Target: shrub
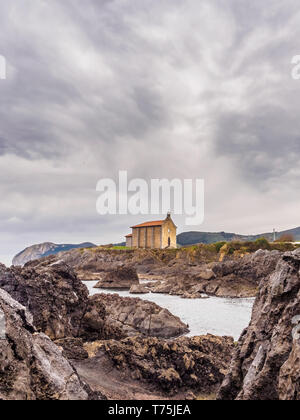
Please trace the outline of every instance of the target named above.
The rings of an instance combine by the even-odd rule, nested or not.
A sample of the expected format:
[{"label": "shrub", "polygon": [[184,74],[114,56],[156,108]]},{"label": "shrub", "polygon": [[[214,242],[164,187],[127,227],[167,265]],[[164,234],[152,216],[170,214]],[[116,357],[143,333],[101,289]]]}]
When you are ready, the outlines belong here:
[{"label": "shrub", "polygon": [[294,244],[289,242],[275,242],[271,244],[271,248],[274,250],[277,250],[282,252],[291,251],[295,250],[297,247],[298,246]]},{"label": "shrub", "polygon": [[229,255],[233,255],[235,251],[235,248],[233,246],[229,246],[227,253]]},{"label": "shrub", "polygon": [[226,243],[225,241],[221,241],[214,244],[214,245],[216,249],[217,252],[219,253],[221,249]]},{"label": "shrub", "polygon": [[263,237],[258,239],[254,242],[257,248],[257,249],[270,250],[271,248],[269,241],[265,238]]}]

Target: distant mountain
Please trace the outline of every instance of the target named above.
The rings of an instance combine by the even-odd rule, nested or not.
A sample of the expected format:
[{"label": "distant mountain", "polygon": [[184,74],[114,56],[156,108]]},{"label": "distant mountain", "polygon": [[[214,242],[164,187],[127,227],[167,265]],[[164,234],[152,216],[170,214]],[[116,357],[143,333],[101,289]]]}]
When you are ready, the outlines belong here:
[{"label": "distant mountain", "polygon": [[[220,232],[214,232],[216,233],[208,232],[203,232],[191,231],[182,233],[177,236],[177,243],[182,246],[193,245],[199,243],[209,244],[221,241],[226,241],[226,242],[234,240],[247,241],[254,241],[259,238],[264,237],[270,241],[274,240],[273,239],[273,233],[264,233],[256,235],[243,235],[234,233]],[[300,227],[296,228],[275,233],[277,238],[284,234],[292,234],[296,241],[300,241]]]},{"label": "distant mountain", "polygon": [[[222,232],[206,232],[190,231],[188,232],[183,232],[177,236],[177,243],[181,246],[186,246],[201,243],[208,244],[223,241],[229,242],[233,240],[248,241],[254,241],[259,238],[264,237],[270,241],[274,240],[272,232],[255,235],[243,235],[234,233]],[[51,255],[54,255],[63,251],[68,251],[72,249],[85,248],[92,248],[97,246],[89,242],[76,245],[77,244],[56,244],[47,242],[45,243],[39,244],[28,247],[14,257],[13,261],[13,265],[23,265],[30,261]],[[300,227],[275,233],[277,238],[284,234],[290,234],[294,236],[296,242],[300,242]],[[122,243],[118,245],[126,245]]]},{"label": "distant mountain", "polygon": [[72,244],[56,244],[47,242],[45,243],[39,244],[31,246],[25,249],[15,256],[12,263],[16,266],[25,264],[30,261],[51,255],[54,255],[58,253],[63,251],[67,251],[72,249],[85,248],[91,248],[97,246],[92,243],[84,243],[76,245]]}]

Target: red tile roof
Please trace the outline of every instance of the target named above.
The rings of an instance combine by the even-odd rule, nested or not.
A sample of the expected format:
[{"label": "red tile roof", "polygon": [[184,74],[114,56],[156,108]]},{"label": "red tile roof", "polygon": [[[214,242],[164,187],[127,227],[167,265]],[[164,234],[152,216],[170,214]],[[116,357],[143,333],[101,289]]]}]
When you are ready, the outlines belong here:
[{"label": "red tile roof", "polygon": [[133,228],[138,228],[147,227],[162,226],[165,221],[166,220],[158,220],[160,221],[155,221],[145,222],[141,224],[134,226],[131,227]]}]

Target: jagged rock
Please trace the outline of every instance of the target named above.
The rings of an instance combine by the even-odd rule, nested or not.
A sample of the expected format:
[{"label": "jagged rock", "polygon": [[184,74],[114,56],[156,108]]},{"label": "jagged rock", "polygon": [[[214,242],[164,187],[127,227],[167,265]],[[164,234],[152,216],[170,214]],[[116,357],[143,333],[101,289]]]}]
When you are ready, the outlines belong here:
[{"label": "jagged rock", "polygon": [[196,294],[201,295],[199,296],[203,299],[209,299],[209,296],[204,294],[203,293],[203,289],[202,285],[197,285],[195,286],[190,289],[190,293],[192,294]]},{"label": "jagged rock", "polygon": [[12,295],[15,299],[28,308],[32,314],[35,327],[40,331],[48,335],[51,339],[56,340],[68,338],[81,338],[85,341],[89,341],[114,338],[121,339],[129,335],[141,333],[152,336],[167,337],[173,337],[183,334],[188,331],[187,326],[169,312],[161,308],[156,304],[139,299],[123,298],[117,295],[110,297],[103,295],[88,296],[88,290],[77,277],[71,268],[62,262],[52,262],[47,259],[28,263],[24,268],[16,267],[9,269],[3,266],[0,267],[0,286]]},{"label": "jagged rock", "polygon": [[2,320],[2,331],[0,339],[0,399],[7,400],[86,400],[96,398],[88,386],[83,383],[70,363],[64,358],[60,349],[43,333],[37,333],[32,323],[32,317],[26,308],[11,298],[8,293],[0,289],[0,312]]},{"label": "jagged rock", "polygon": [[152,293],[164,294],[168,294],[171,292],[172,288],[173,287],[171,283],[163,282],[158,282],[160,283],[153,286],[155,287],[151,287],[151,288]]},{"label": "jagged rock", "polygon": [[141,285],[132,285],[130,289],[130,294],[147,294],[151,291],[149,289],[140,284]]},{"label": "jagged rock", "polygon": [[[60,253],[55,256],[56,261],[61,261],[73,268],[79,280],[100,280],[98,287],[103,288],[124,288],[129,289],[134,284],[139,284],[134,273],[133,282],[128,280],[128,273],[123,280],[118,278],[118,273],[124,267],[131,267],[141,275],[154,279],[160,279],[162,285],[155,290],[155,286],[153,286],[156,293],[164,293],[181,296],[185,293],[191,293],[190,289],[197,284],[201,284],[203,289],[201,292],[222,297],[251,297],[256,296],[258,285],[261,279],[271,273],[281,255],[280,251],[259,251],[254,254],[250,254],[243,257],[234,255],[227,255],[225,261],[219,263],[219,254],[214,253],[209,256],[195,250],[194,252],[182,249],[173,252],[161,250],[132,249],[123,251],[107,249],[98,247],[93,249],[75,250]],[[42,259],[51,263],[51,256]],[[117,273],[114,280],[114,272]]]},{"label": "jagged rock", "polygon": [[113,337],[116,339],[121,339],[126,337],[126,332],[122,325],[111,322],[110,314],[107,310],[105,295],[95,295],[89,297],[87,304],[86,310],[82,319],[80,327],[79,336],[85,341],[90,341],[99,340],[99,337],[103,337],[100,339],[109,339]]},{"label": "jagged rock", "polygon": [[[283,365],[280,370],[278,386],[279,400],[300,400],[300,342],[299,338],[293,340],[292,348],[288,359]],[[299,323],[298,326],[299,329]]]},{"label": "jagged rock", "polygon": [[207,280],[207,281],[212,279],[216,277],[216,276],[213,270],[211,269],[207,269],[205,270],[200,272],[198,276],[197,275],[197,279],[202,280]]},{"label": "jagged rock", "polygon": [[125,289],[130,289],[132,285],[139,285],[139,280],[136,269],[129,267],[124,266],[110,271],[106,273],[103,277],[94,287],[97,288],[104,288]]},{"label": "jagged rock", "polygon": [[132,336],[140,333],[149,336],[153,336],[163,338],[169,338],[179,336],[188,332],[189,330],[186,324],[185,324],[177,317],[173,315],[166,309],[162,308],[154,303],[137,298],[123,298],[116,294],[100,294],[92,297],[93,300],[100,300],[105,306],[107,316],[106,321],[112,326],[118,327],[127,335]]},{"label": "jagged rock", "polygon": [[210,297],[202,295],[201,293],[195,292],[187,293],[187,292],[182,295],[182,298],[187,299],[207,299]]},{"label": "jagged rock", "polygon": [[202,292],[210,295],[214,295],[220,297],[251,297],[256,296],[260,281],[274,271],[281,254],[279,251],[270,251],[260,250],[252,254],[246,255],[242,258],[232,259],[217,263],[214,264],[212,270],[215,275],[215,278],[213,277],[207,281],[201,280],[201,275],[196,277],[201,282],[202,288]]},{"label": "jagged rock", "polygon": [[181,297],[184,299],[194,299],[201,298],[201,293],[200,295],[197,291],[197,293],[193,293],[185,292]]},{"label": "jagged rock", "polygon": [[[124,266],[131,266],[135,254],[135,250],[120,251],[116,250],[107,250],[100,248],[90,250],[87,249],[82,251],[74,250],[59,254],[56,258],[61,259],[78,273],[80,273],[80,278],[89,280],[91,273],[94,277],[97,273],[100,278],[106,273],[109,272],[113,269]],[[144,250],[138,250],[138,252]]]},{"label": "jagged rock", "polygon": [[57,262],[56,262],[53,256],[53,263],[44,263],[43,260],[26,264],[24,268],[14,267],[10,269],[0,268],[0,287],[8,292],[13,298],[26,307],[33,315],[34,324],[38,330],[43,332],[54,340],[71,336],[77,336],[80,323],[83,315],[85,311],[88,299],[88,290],[77,278],[73,270],[62,262]]},{"label": "jagged rock", "polygon": [[255,253],[246,255],[242,258],[235,259],[229,260],[223,262],[217,263],[213,266],[213,271],[218,278],[225,278],[226,276],[233,275],[238,279],[239,278],[247,279],[249,281],[255,284],[259,284],[260,280],[266,277],[275,270],[276,266],[281,254],[279,251],[258,250]]},{"label": "jagged rock", "polygon": [[88,290],[77,277],[72,269],[66,264],[60,261],[56,261],[54,256],[47,259],[27,263],[24,268],[16,267],[9,269],[4,266],[0,266],[0,288],[4,289],[16,300],[28,309],[33,314],[33,322],[38,331],[46,333],[52,340],[57,340],[72,337],[78,337],[94,339],[104,339],[108,336],[117,338],[125,336],[120,332],[105,322],[105,307],[98,302],[91,301],[88,295]]},{"label": "jagged rock", "polygon": [[88,354],[86,350],[84,348],[84,343],[82,339],[69,337],[69,338],[62,339],[55,341],[55,344],[63,349],[63,356],[70,360],[83,360],[88,358]]},{"label": "jagged rock", "polygon": [[[275,270],[276,264],[282,254],[278,251],[266,251],[260,250],[253,254],[247,255],[242,258],[231,259],[220,263],[215,263],[211,269],[209,264],[203,264],[199,266],[191,266],[188,271],[186,268],[177,267],[173,274],[157,285],[150,288],[153,293],[165,293],[179,296],[195,298],[195,293],[214,295],[220,297],[251,297],[256,296],[258,289],[259,282]],[[194,291],[197,286],[197,292]]]},{"label": "jagged rock", "polygon": [[257,400],[300,399],[299,387],[300,379],[299,367],[300,349],[300,280],[299,276],[300,262],[300,250],[289,252],[281,257],[274,272],[267,278],[263,278],[260,283],[259,292],[254,306],[251,323],[241,336],[238,346],[235,351],[230,370],[221,387],[218,395],[219,399]]},{"label": "jagged rock", "polygon": [[232,258],[222,262],[218,262],[211,264],[201,264],[190,266],[189,270],[178,267],[175,275],[167,279],[162,290],[168,290],[168,293],[183,296],[194,295],[195,286],[200,287],[197,292],[220,297],[252,297],[257,295],[258,286],[260,281],[274,271],[281,254],[279,251],[268,251],[260,250],[255,253],[247,255],[241,258]]},{"label": "jagged rock", "polygon": [[200,337],[184,337],[171,341],[167,341],[154,338],[133,337],[120,341],[111,340],[98,343],[98,352],[94,342],[92,350],[92,357],[87,361],[80,362],[81,371],[92,367],[94,371],[101,370],[104,362],[103,358],[109,359],[117,370],[124,373],[127,378],[149,383],[155,388],[168,394],[174,395],[179,390],[188,390],[189,394],[193,390],[206,393],[215,392],[223,379],[229,365],[234,344],[232,338],[207,335]]}]

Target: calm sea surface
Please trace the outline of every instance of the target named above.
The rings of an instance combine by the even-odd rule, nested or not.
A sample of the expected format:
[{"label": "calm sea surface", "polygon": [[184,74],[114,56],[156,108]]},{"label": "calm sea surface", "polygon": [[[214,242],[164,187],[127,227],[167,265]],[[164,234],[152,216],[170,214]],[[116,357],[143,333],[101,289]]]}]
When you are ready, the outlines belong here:
[{"label": "calm sea surface", "polygon": [[93,287],[98,282],[83,282],[88,288],[91,295],[99,293],[116,293],[121,296],[126,297],[138,297],[142,299],[154,302],[160,306],[167,309],[172,313],[180,318],[184,322],[189,325],[190,331],[189,335],[192,336],[207,334],[222,335],[233,336],[236,341],[245,327],[247,327],[250,321],[254,299],[232,299],[213,297],[206,299],[183,299],[177,296],[172,296],[161,294],[132,295],[127,291],[116,291],[101,289],[94,289]]}]

